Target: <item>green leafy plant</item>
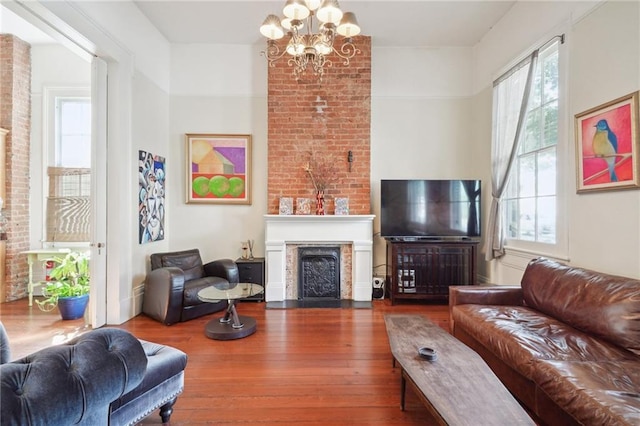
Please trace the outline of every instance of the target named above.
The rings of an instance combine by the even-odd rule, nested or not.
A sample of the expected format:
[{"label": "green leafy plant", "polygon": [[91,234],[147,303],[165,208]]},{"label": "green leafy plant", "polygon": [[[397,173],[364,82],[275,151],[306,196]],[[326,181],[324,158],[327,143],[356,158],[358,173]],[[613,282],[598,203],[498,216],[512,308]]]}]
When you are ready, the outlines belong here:
[{"label": "green leafy plant", "polygon": [[59,298],[78,296],[89,294],[90,288],[89,255],[87,253],[75,252],[70,252],[63,257],[58,257],[51,259],[55,264],[49,275],[51,279],[43,289],[44,300],[35,300],[40,309],[44,311],[49,311],[56,307]]}]

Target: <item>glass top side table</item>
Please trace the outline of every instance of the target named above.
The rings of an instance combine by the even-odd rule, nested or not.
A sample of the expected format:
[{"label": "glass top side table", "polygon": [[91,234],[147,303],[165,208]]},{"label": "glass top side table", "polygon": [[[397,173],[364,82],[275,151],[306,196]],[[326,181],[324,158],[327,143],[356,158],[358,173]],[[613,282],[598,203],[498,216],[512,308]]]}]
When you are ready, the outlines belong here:
[{"label": "glass top side table", "polygon": [[216,303],[220,300],[224,299],[228,300],[228,307],[225,314],[222,318],[210,321],[205,328],[205,335],[211,339],[222,340],[229,340],[242,338],[253,334],[256,330],[256,319],[246,316],[238,316],[236,308],[236,301],[259,294],[264,290],[261,285],[249,283],[239,283],[237,284],[228,284],[212,286],[203,289],[198,292],[198,297],[202,302]]}]

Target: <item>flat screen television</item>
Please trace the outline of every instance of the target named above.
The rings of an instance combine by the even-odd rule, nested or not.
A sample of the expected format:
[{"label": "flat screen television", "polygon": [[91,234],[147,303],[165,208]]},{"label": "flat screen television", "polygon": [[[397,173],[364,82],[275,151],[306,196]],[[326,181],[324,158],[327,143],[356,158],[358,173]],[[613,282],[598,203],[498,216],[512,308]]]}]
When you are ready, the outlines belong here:
[{"label": "flat screen television", "polygon": [[387,239],[401,240],[442,239],[477,239],[481,236],[480,221],[481,180],[381,180],[381,236]]}]

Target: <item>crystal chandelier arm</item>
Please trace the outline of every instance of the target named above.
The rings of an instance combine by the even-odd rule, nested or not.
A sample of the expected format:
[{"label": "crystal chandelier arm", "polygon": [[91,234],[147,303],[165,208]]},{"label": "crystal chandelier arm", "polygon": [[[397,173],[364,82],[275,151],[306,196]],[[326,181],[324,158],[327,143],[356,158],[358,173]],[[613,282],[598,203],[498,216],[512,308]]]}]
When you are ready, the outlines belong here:
[{"label": "crystal chandelier arm", "polygon": [[275,62],[281,58],[287,53],[286,48],[281,50],[276,41],[274,40],[267,40],[267,49],[260,53],[269,61],[269,66],[273,67],[275,66]]},{"label": "crystal chandelier arm", "polygon": [[338,56],[344,60],[343,63],[345,65],[349,65],[350,59],[354,57],[356,54],[360,54],[362,52],[354,45],[353,39],[349,38],[345,38],[342,44],[338,50],[334,45],[334,51]]},{"label": "crystal chandelier arm", "polygon": [[325,67],[331,67],[331,61],[327,59],[324,55],[318,55],[312,63],[313,70],[314,74],[318,76],[319,80],[322,81],[322,78],[324,74],[324,71]]}]

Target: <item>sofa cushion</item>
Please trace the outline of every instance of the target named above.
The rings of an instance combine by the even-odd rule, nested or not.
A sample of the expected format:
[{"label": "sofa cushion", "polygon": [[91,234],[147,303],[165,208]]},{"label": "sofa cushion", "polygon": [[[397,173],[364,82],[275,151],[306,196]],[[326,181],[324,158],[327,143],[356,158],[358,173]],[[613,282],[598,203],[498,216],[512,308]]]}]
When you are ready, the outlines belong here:
[{"label": "sofa cushion", "polygon": [[[153,397],[145,403],[146,407],[142,412],[139,408],[135,410],[142,418],[169,400],[175,397],[182,391],[182,386],[169,392],[169,388],[173,388],[173,382],[169,380],[183,373],[186,367],[187,361],[187,355],[182,351],[176,348],[151,342],[140,340],[148,361],[145,375],[140,384],[131,391],[112,402],[110,407],[112,412],[116,411],[121,407],[136,399],[150,392],[153,388],[158,387],[162,398]],[[184,380],[180,377],[181,385]],[[162,390],[163,386],[167,389]]]},{"label": "sofa cushion", "polygon": [[600,337],[620,346],[640,354],[640,280],[610,275],[579,268],[567,266],[541,257],[530,262],[522,278],[523,295],[526,305],[562,321],[578,329]]},{"label": "sofa cushion", "polygon": [[558,320],[540,313],[528,307],[493,305],[468,305],[455,305],[451,311],[455,325],[464,329],[480,343],[511,367],[527,378],[532,380],[535,369],[535,361],[539,359],[554,360],[615,360],[638,359],[635,355],[621,348],[576,329]]},{"label": "sofa cushion", "polygon": [[537,362],[534,375],[534,380],[543,391],[581,424],[599,424],[603,425],[640,424],[640,361],[636,359],[623,361],[560,361],[546,360]]}]

